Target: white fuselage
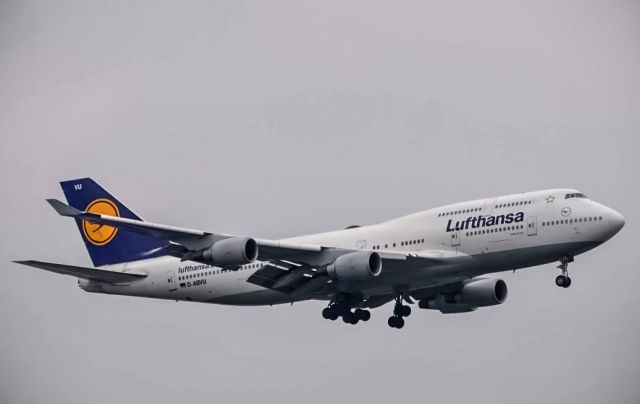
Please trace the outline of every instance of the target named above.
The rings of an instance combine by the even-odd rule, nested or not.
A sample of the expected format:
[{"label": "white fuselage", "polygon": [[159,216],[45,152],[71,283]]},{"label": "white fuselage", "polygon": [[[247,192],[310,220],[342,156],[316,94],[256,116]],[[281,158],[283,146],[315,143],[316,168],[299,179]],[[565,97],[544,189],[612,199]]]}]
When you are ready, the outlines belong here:
[{"label": "white fuselage", "polygon": [[[413,254],[443,260],[444,264],[406,271],[387,271],[383,268],[379,277],[350,286],[358,289],[364,296],[394,293],[400,287],[410,290],[427,288],[456,279],[465,279],[487,273],[518,269],[556,261],[562,256],[574,256],[591,249],[612,237],[624,225],[624,219],[619,213],[587,198],[574,189],[552,189],[469,201],[436,208],[394,219],[378,224],[290,238],[284,241],[333,247]],[[168,299],[239,305],[269,305],[299,300],[288,294],[261,287],[246,280],[263,265],[259,260],[236,271],[225,271],[220,268],[193,262],[184,262],[172,257],[160,257],[111,266],[115,270],[147,273],[148,278],[125,285],[116,285],[80,280],[80,286],[87,291]]]}]

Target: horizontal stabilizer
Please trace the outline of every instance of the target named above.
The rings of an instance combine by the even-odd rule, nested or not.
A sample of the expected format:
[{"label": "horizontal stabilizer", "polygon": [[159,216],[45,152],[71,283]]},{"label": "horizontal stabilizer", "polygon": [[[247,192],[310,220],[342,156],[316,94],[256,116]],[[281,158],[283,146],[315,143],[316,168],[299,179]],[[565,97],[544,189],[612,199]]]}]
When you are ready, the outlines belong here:
[{"label": "horizontal stabilizer", "polygon": [[114,284],[131,282],[137,280],[143,279],[148,275],[144,274],[118,272],[92,268],[81,267],[30,260],[24,261],[13,261],[16,263],[57,273],[95,281],[105,282]]},{"label": "horizontal stabilizer", "polygon": [[47,201],[56,211],[59,215],[63,216],[72,217],[80,215],[83,212],[58,200],[54,199],[47,199]]}]

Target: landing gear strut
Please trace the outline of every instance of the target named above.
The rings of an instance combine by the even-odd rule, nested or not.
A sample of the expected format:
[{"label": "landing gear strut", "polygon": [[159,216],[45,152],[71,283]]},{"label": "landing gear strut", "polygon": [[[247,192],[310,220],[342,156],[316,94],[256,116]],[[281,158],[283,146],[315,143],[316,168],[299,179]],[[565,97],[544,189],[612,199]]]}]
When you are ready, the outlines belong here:
[{"label": "landing gear strut", "polygon": [[400,329],[404,327],[405,321],[403,317],[408,317],[411,313],[411,307],[407,305],[402,305],[402,296],[399,295],[396,299],[396,302],[394,307],[393,314],[388,320],[388,324],[390,327]]},{"label": "landing gear strut", "polygon": [[557,268],[561,269],[562,274],[556,277],[555,282],[558,287],[568,288],[571,284],[571,279],[568,274],[568,264],[574,261],[573,256],[565,256],[560,258],[560,264]]}]

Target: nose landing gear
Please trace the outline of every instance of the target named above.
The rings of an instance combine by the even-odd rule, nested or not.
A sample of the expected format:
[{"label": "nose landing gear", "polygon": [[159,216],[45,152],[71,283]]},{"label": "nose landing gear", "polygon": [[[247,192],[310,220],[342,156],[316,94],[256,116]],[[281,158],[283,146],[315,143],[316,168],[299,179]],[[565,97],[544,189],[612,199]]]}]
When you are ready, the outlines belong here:
[{"label": "nose landing gear", "polygon": [[568,264],[574,261],[574,258],[571,256],[565,256],[560,258],[560,264],[557,268],[561,269],[562,274],[556,277],[555,282],[558,287],[568,288],[571,284],[571,279],[568,274]]}]

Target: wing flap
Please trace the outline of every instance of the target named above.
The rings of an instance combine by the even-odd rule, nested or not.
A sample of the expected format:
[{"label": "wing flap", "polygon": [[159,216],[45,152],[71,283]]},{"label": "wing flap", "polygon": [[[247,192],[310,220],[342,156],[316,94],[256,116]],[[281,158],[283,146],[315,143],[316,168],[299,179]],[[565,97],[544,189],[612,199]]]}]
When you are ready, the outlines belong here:
[{"label": "wing flap", "polygon": [[85,279],[115,284],[132,282],[138,280],[143,279],[148,276],[145,274],[120,272],[110,271],[92,268],[74,266],[61,264],[29,260],[23,261],[13,261],[15,263],[36,268],[41,269],[60,274],[72,276]]}]

